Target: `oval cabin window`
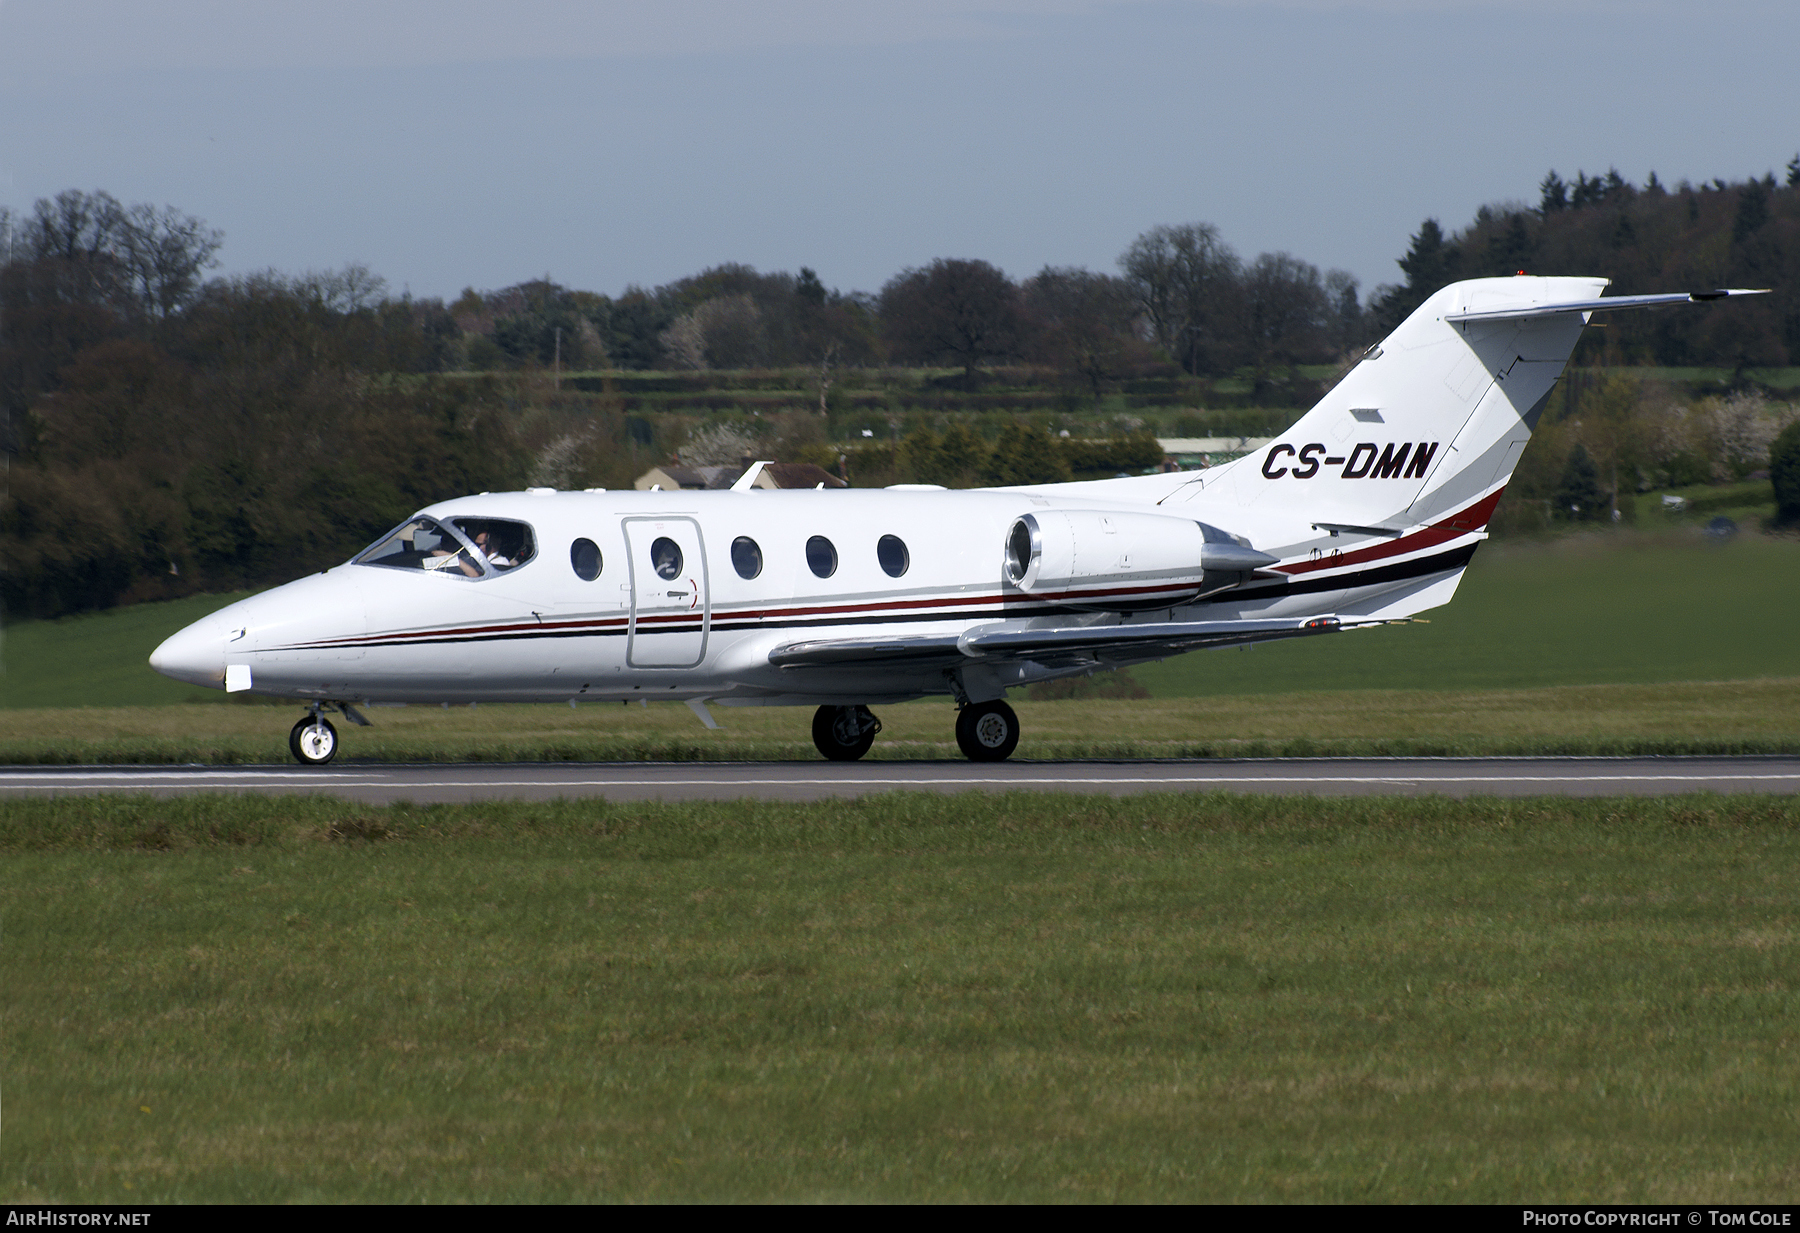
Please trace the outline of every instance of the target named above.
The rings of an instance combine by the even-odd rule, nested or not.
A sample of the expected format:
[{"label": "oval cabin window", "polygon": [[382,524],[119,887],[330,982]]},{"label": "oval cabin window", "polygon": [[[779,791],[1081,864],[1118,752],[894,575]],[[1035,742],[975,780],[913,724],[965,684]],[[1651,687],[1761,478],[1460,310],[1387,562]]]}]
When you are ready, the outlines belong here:
[{"label": "oval cabin window", "polygon": [[746,580],[758,577],[762,571],[763,559],[759,545],[752,538],[741,536],[735,539],[731,546],[731,558],[733,566],[738,575]]},{"label": "oval cabin window", "polygon": [[575,540],[571,548],[571,563],[576,576],[585,581],[594,581],[599,575],[603,566],[603,558],[598,546],[591,540],[583,538]]},{"label": "oval cabin window", "polygon": [[813,536],[806,542],[806,557],[809,568],[819,578],[828,578],[834,574],[838,566],[838,557],[834,545],[824,536]]},{"label": "oval cabin window", "polygon": [[877,546],[877,555],[880,566],[888,576],[898,578],[906,573],[910,564],[910,554],[904,542],[896,536],[889,534],[881,537]]},{"label": "oval cabin window", "polygon": [[651,562],[656,573],[665,580],[674,580],[680,576],[683,563],[683,556],[679,547],[673,540],[667,537],[658,537],[651,545]]}]

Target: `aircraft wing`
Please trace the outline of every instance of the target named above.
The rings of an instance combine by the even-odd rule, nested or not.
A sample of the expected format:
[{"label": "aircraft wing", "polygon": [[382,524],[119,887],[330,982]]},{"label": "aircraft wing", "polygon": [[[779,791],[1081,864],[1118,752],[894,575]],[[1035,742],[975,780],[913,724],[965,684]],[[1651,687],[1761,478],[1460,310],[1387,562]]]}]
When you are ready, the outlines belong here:
[{"label": "aircraft wing", "polygon": [[1344,624],[1333,615],[1300,619],[1138,623],[1114,625],[1034,628],[997,624],[973,627],[959,635],[834,639],[789,643],[771,651],[768,661],[783,669],[854,666],[903,670],[945,668],[974,661],[1032,660],[1048,664],[1095,661],[1101,658],[1137,661],[1164,657],[1195,649],[1307,636],[1336,631]]}]

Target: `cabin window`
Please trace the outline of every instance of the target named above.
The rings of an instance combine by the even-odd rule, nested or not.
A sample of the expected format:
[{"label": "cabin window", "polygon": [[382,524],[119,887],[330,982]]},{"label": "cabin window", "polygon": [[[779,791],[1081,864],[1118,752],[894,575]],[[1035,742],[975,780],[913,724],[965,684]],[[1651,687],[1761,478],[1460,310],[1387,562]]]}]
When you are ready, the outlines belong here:
[{"label": "cabin window", "polygon": [[599,575],[603,567],[603,558],[600,549],[592,540],[582,538],[574,541],[571,547],[571,564],[576,575],[583,581],[594,581]]},{"label": "cabin window", "polygon": [[889,534],[881,537],[877,545],[877,555],[880,566],[888,576],[898,578],[906,573],[910,564],[910,554],[904,542],[896,536]]},{"label": "cabin window", "polygon": [[353,560],[358,564],[419,570],[468,579],[483,579],[508,572],[535,556],[535,542],[530,526],[510,520],[459,518],[441,522],[425,516],[408,521]]},{"label": "cabin window", "polygon": [[731,561],[738,575],[746,580],[758,577],[763,569],[763,558],[759,545],[752,538],[740,536],[735,539],[731,546]]},{"label": "cabin window", "polygon": [[679,547],[673,540],[667,537],[659,537],[653,541],[651,548],[651,563],[656,573],[665,580],[675,580],[681,575],[683,561],[683,556]]},{"label": "cabin window", "polygon": [[838,566],[838,554],[832,542],[823,536],[813,536],[806,542],[806,557],[809,567],[815,575],[821,578],[832,577]]}]

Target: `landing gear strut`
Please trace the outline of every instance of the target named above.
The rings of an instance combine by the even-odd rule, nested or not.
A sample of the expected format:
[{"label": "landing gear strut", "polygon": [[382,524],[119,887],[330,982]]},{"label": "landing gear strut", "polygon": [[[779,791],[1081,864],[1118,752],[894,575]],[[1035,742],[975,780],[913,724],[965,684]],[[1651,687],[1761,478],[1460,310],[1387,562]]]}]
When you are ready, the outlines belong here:
[{"label": "landing gear strut", "polygon": [[821,706],[815,714],[812,731],[815,744],[823,756],[833,761],[851,761],[859,759],[871,748],[875,737],[881,730],[882,725],[866,706]]},{"label": "landing gear strut", "polygon": [[297,722],[290,733],[290,749],[297,760],[306,765],[321,766],[332,761],[338,750],[338,738],[334,726],[316,711]]},{"label": "landing gear strut", "polygon": [[1013,753],[1020,739],[1020,725],[1015,712],[1002,700],[967,705],[958,712],[955,731],[959,747],[968,758],[975,761],[1003,761]]}]

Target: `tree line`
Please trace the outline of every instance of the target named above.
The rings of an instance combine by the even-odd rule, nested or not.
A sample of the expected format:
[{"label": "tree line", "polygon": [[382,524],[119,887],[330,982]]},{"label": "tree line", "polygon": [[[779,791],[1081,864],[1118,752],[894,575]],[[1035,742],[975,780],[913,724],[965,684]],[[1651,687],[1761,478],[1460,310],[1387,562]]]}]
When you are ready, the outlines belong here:
[{"label": "tree line", "polygon": [[[1056,438],[1022,422],[984,438],[942,416],[850,450],[826,438],[837,375],[862,365],[920,365],[953,370],[929,379],[944,392],[977,386],[994,363],[1034,366],[1045,382],[1095,398],[1133,373],[1235,376],[1273,390],[1283,369],[1353,356],[1445,280],[1489,273],[1613,273],[1617,292],[1726,284],[1788,286],[1800,253],[1800,166],[1781,185],[1769,176],[1728,184],[1631,185],[1616,175],[1545,178],[1538,206],[1489,206],[1453,235],[1428,219],[1398,263],[1406,280],[1360,298],[1356,280],[1279,252],[1244,260],[1205,222],[1154,227],[1129,243],[1112,273],[1054,266],[1020,281],[978,258],[945,258],[897,273],[876,293],[833,291],[810,269],[771,273],[732,263],[613,297],[540,279],[444,301],[392,295],[368,268],[212,277],[223,235],[172,206],[125,205],[104,192],[67,191],[20,214],[0,208],[0,442],[8,462],[0,525],[9,542],[0,595],[11,613],[49,615],[200,590],[265,585],[341,560],[420,506],[463,492],[538,484],[615,487],[684,446],[690,419],[626,414],[620,398],[558,385],[561,371],[805,368],[809,395],[759,423],[790,457],[844,465],[856,482],[1026,483],[1154,465],[1152,438],[1141,432],[1098,444]],[[1604,361],[1673,363],[1724,356],[1740,366],[1783,363],[1800,349],[1793,297],[1774,296],[1720,313],[1667,314],[1610,329],[1593,345]],[[1643,474],[1681,471],[1683,450],[1663,450]]]},{"label": "tree line", "polygon": [[1118,274],[1051,266],[1020,282],[985,260],[945,258],[899,272],[875,294],[827,290],[814,271],[764,273],[742,264],[723,264],[657,288],[630,287],[617,298],[537,280],[490,292],[466,291],[448,307],[463,341],[462,364],[484,370],[523,366],[639,370],[745,369],[894,363],[960,367],[965,388],[979,383],[982,366],[999,362],[1041,364],[1099,392],[1103,384],[1153,364],[1174,362],[1191,375],[1210,376],[1303,363],[1328,363],[1361,340],[1364,323],[1355,279],[1340,270],[1327,273],[1287,253],[1267,254],[1243,262],[1209,223],[1155,228],[1137,239],[1120,258]]},{"label": "tree line", "polygon": [[1800,299],[1790,292],[1800,281],[1800,160],[1800,154],[1786,166],[1784,183],[1772,171],[1743,181],[1664,184],[1653,171],[1640,186],[1612,171],[1591,177],[1581,170],[1571,184],[1553,170],[1541,182],[1536,206],[1515,202],[1482,207],[1467,228],[1447,234],[1436,219],[1425,219],[1399,263],[1405,282],[1377,289],[1368,305],[1378,333],[1386,333],[1439,287],[1458,279],[1527,273],[1546,275],[1603,275],[1613,280],[1607,294],[1634,294],[1727,287],[1774,288],[1779,294],[1718,310],[1627,314],[1584,336],[1574,362],[1618,365],[1780,367],[1800,359]]}]

